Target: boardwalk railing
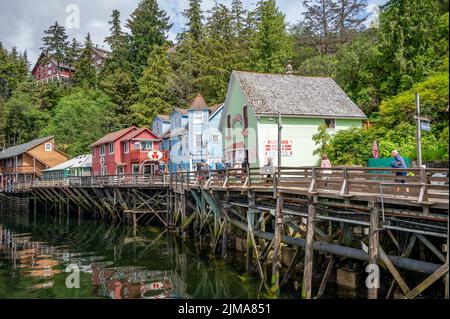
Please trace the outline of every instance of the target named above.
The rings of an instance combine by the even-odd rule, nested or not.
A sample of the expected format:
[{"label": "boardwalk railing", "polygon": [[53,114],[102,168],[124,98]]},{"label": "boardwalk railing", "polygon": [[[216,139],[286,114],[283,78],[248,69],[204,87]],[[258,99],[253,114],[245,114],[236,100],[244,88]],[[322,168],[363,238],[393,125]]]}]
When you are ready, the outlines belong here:
[{"label": "boardwalk railing", "polygon": [[298,192],[311,195],[320,194],[333,194],[342,198],[350,198],[356,196],[398,196],[408,197],[411,201],[426,204],[432,202],[448,203],[449,197],[449,169],[407,169],[348,167],[321,168],[313,167],[263,167],[265,168],[235,169],[208,171],[184,172],[162,175],[133,175],[111,176],[73,177],[62,180],[34,181],[33,183],[17,184],[13,187],[17,192],[37,187],[169,187],[175,191],[183,191],[200,188],[207,189],[226,190],[241,189],[268,190],[290,192]]}]

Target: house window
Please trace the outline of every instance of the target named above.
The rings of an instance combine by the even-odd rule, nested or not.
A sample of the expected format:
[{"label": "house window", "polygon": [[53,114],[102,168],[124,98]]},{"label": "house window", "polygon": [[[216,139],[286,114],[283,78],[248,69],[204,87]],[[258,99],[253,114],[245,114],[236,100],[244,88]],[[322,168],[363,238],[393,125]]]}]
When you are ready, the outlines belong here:
[{"label": "house window", "polygon": [[106,176],[107,174],[107,167],[106,166],[102,166],[101,169],[101,174],[102,176]]},{"label": "house window", "polygon": [[116,171],[116,175],[120,176],[124,175],[124,166],[117,166]]},{"label": "house window", "polygon": [[140,142],[135,142],[134,145],[134,150],[140,150],[141,145]]},{"label": "house window", "polygon": [[336,128],[336,124],[335,119],[325,119],[325,124],[328,129],[334,129]]},{"label": "house window", "polygon": [[45,152],[51,152],[52,150],[52,144],[50,143],[45,143]]},{"label": "house window", "polygon": [[194,124],[202,124],[203,120],[203,116],[202,112],[194,112]]},{"label": "house window", "polygon": [[203,146],[202,135],[200,134],[196,134],[195,136],[195,140],[196,146],[197,148],[201,148]]},{"label": "house window", "polygon": [[141,144],[141,150],[148,151],[152,150],[152,142],[150,141],[142,141]]},{"label": "house window", "polygon": [[101,145],[100,148],[100,156],[106,155],[105,154],[105,145]]},{"label": "house window", "polygon": [[139,164],[133,164],[132,167],[132,174],[135,175],[139,175]]},{"label": "house window", "polygon": [[128,142],[125,142],[123,145],[123,149],[124,153],[128,153],[129,151],[129,146]]},{"label": "house window", "polygon": [[243,108],[243,112],[244,124],[244,129],[247,129],[248,127],[248,108],[246,104]]},{"label": "house window", "polygon": [[110,143],[109,146],[109,154],[114,154],[114,143]]},{"label": "house window", "polygon": [[95,157],[95,146],[92,150],[92,156]]},{"label": "house window", "polygon": [[229,113],[227,116],[227,128],[231,128],[231,116]]},{"label": "house window", "polygon": [[212,138],[212,142],[215,144],[218,144],[219,142],[220,136],[217,134],[213,134]]}]

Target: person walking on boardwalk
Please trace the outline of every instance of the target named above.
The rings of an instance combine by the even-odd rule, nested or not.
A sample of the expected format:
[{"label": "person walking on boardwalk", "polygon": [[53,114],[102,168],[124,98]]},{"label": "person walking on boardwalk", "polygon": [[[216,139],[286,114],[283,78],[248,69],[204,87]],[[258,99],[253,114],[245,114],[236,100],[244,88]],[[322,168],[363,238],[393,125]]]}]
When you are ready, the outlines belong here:
[{"label": "person walking on boardwalk", "polygon": [[266,183],[271,183],[272,181],[273,162],[273,161],[271,157],[269,157],[266,164],[265,163],[264,169],[267,174],[266,181]]},{"label": "person walking on boardwalk", "polygon": [[[391,155],[394,159],[391,164],[392,169],[393,168],[402,169],[407,169],[405,161],[402,156],[401,156],[397,150],[392,150]],[[406,176],[408,172],[404,171],[397,171],[395,176]],[[401,180],[396,180],[396,182],[400,183],[405,184],[405,180],[403,179],[399,179]],[[397,192],[401,191],[400,190],[400,187],[396,187]],[[409,193],[409,188],[406,188],[406,192]]]},{"label": "person walking on boardwalk", "polygon": [[[332,166],[331,162],[328,157],[328,156],[324,154],[322,157],[321,166],[321,168],[331,168]],[[323,170],[322,173],[325,174],[332,174],[332,171],[330,170]],[[330,178],[324,176],[324,180],[326,181]],[[326,182],[325,183],[326,188],[328,186]]]}]

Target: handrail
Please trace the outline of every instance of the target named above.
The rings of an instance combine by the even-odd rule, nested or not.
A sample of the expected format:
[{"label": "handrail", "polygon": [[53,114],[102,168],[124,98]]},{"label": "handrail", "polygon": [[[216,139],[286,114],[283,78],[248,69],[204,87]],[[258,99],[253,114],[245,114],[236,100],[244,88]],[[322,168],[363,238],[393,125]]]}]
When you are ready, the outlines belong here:
[{"label": "handrail", "polygon": [[187,171],[165,174],[93,176],[85,177],[70,177],[60,180],[36,180],[31,183],[15,183],[13,189],[24,191],[39,187],[144,187],[167,187],[179,191],[188,191],[192,189],[256,189],[261,188],[270,190],[275,192],[280,190],[299,189],[308,194],[317,194],[331,191],[342,197],[351,197],[356,194],[365,193],[372,196],[380,196],[380,185],[383,185],[383,196],[391,194],[406,195],[421,204],[437,199],[448,201],[449,169],[436,169],[414,168],[405,169],[360,167],[334,167],[330,168],[312,167],[252,167],[250,168],[236,168],[220,170]]}]

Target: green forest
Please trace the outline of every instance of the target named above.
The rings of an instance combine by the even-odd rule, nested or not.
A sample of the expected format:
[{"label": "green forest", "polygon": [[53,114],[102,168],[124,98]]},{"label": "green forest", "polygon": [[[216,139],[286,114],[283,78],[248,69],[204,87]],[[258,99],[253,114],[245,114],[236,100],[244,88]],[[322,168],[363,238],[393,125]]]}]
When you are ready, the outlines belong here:
[{"label": "green forest", "polygon": [[415,92],[421,95],[422,115],[431,118],[431,131],[423,133],[423,159],[428,160],[448,159],[449,125],[448,121],[449,89],[448,67],[449,49],[448,43],[449,29],[448,0],[391,0],[381,7],[379,18],[368,23],[367,4],[364,0],[299,0],[298,23],[289,25],[275,0],[259,0],[254,10],[244,10],[242,0],[233,0],[230,7],[217,1],[211,11],[202,11],[202,0],[190,0],[188,9],[184,13],[187,23],[175,41],[169,41],[168,32],[172,27],[170,17],[160,9],[156,0],[141,0],[131,15],[124,19],[116,9],[111,13],[110,34],[105,40],[112,53],[99,73],[89,59],[93,44],[88,33],[81,44],[75,39],[70,40],[64,27],[57,23],[42,32],[42,48],[56,61],[73,65],[76,69],[71,86],[37,84],[30,73],[31,64],[26,53],[13,48],[9,51],[0,44],[0,148],[22,143],[41,136],[54,135],[59,148],[70,156],[89,152],[89,145],[105,133],[132,125],[149,125],[157,114],[167,114],[175,107],[185,108],[197,92],[201,92],[210,105],[224,101],[231,70],[242,70],[269,73],[286,73],[286,64],[291,63],[296,75],[332,77],[365,113],[373,125],[369,128],[344,130],[330,137],[325,130],[315,136],[319,152],[326,153],[334,164],[363,165],[371,155],[373,141],[378,140],[381,156],[387,156],[392,149],[398,149],[405,156],[415,159]]}]

